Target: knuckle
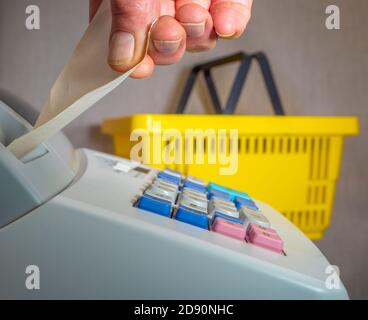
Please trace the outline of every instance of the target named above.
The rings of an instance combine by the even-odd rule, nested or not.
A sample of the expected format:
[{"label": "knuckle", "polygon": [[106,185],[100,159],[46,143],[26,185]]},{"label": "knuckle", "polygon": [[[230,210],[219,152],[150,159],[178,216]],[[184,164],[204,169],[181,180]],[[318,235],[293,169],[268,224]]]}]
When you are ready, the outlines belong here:
[{"label": "knuckle", "polygon": [[148,24],[154,20],[155,16],[159,9],[157,1],[151,0],[112,0],[112,12],[114,23],[116,27],[125,27],[131,29],[144,27]]},{"label": "knuckle", "polygon": [[136,16],[145,15],[149,14],[152,9],[152,5],[153,1],[147,0],[113,0],[112,3],[112,9],[114,14],[119,15],[125,15],[129,16],[131,15]]}]

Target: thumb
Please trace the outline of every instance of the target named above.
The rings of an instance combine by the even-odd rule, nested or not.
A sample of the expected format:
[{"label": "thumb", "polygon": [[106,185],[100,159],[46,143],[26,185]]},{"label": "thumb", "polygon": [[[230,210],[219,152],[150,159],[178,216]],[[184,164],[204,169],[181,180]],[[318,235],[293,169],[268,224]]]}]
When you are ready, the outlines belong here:
[{"label": "thumb", "polygon": [[111,0],[112,20],[112,26],[110,38],[108,61],[110,66],[115,70],[119,72],[126,72],[141,61],[145,52],[147,37],[147,33],[153,21],[158,17],[160,9],[159,0]]}]

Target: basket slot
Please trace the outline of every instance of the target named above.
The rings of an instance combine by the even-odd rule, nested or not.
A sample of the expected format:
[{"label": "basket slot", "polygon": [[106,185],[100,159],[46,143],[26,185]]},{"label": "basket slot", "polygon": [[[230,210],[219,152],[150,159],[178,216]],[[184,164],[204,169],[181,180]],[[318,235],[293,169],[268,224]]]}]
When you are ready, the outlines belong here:
[{"label": "basket slot", "polygon": [[317,162],[316,178],[318,181],[321,177],[321,172],[323,164],[324,148],[324,140],[320,137],[318,140],[318,145]]},{"label": "basket slot", "polygon": [[278,153],[282,153],[283,151],[284,142],[283,144],[283,138],[278,138]]},{"label": "basket slot", "polygon": [[329,137],[326,141],[326,150],[325,165],[323,177],[325,179],[329,178],[328,177],[329,166],[330,156],[330,151],[331,141]]},{"label": "basket slot", "polygon": [[267,139],[265,136],[263,139],[262,147],[262,151],[263,153],[267,153]]},{"label": "basket slot", "polygon": [[320,225],[322,228],[325,224],[325,221],[324,210],[321,210],[319,213],[319,219]]},{"label": "basket slot", "polygon": [[317,184],[314,188],[314,204],[318,204],[319,202],[319,187]]},{"label": "basket slot", "polygon": [[304,215],[304,228],[309,228],[312,223],[311,222],[310,216],[308,211],[304,211],[306,212],[301,212],[302,215]]},{"label": "basket slot", "polygon": [[305,137],[304,136],[303,143],[303,152],[306,153],[307,153],[308,143],[308,139]]},{"label": "basket slot", "polygon": [[251,139],[247,138],[245,140],[245,153],[247,153],[248,155],[250,148],[250,140]]},{"label": "basket slot", "polygon": [[321,197],[321,203],[324,204],[326,203],[326,194],[327,188],[325,184],[322,188]]},{"label": "basket slot", "polygon": [[258,144],[259,146],[258,140],[259,142],[258,138],[253,138],[254,144],[254,153],[257,154],[258,152]]},{"label": "basket slot", "polygon": [[315,210],[311,212],[313,217],[313,224],[312,226],[315,230],[316,228],[319,229],[320,227],[320,216],[317,210]]},{"label": "basket slot", "polygon": [[292,143],[292,141],[290,137],[288,137],[287,140],[287,146],[286,151],[289,155],[291,153]]},{"label": "basket slot", "polygon": [[275,142],[276,140],[274,136],[273,136],[269,138],[268,141],[268,149],[270,154],[274,154],[275,152],[275,148],[276,142]]},{"label": "basket slot", "polygon": [[310,186],[308,186],[307,190],[307,194],[306,201],[307,205],[310,205],[311,203],[311,197],[312,187]]},{"label": "basket slot", "polygon": [[314,178],[314,168],[315,146],[315,140],[314,138],[310,138],[310,180],[313,180]]}]

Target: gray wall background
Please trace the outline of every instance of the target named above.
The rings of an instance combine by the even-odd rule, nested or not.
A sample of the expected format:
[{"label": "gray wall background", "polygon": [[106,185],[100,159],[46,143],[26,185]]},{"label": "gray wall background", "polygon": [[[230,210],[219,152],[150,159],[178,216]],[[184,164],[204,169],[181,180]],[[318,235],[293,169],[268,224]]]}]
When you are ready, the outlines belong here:
[{"label": "gray wall background", "polygon": [[[241,50],[249,51],[264,50],[270,57],[284,104],[288,114],[297,115],[358,115],[361,122],[361,136],[347,139],[344,155],[340,181],[337,187],[333,222],[324,239],[317,244],[331,262],[339,266],[344,281],[352,298],[368,298],[368,187],[368,154],[367,123],[368,64],[366,60],[368,53],[368,0],[255,0],[252,20],[245,35],[238,41],[221,41],[213,52],[197,54],[187,54],[183,60],[175,66],[159,67],[152,78],[144,81],[131,80],[127,82],[70,125],[65,131],[75,145],[111,151],[111,142],[99,133],[99,124],[103,118],[133,113],[156,113],[172,111],[181,91],[185,77],[193,64]],[[0,0],[0,89],[11,93],[39,109],[43,104],[54,81],[83,32],[88,22],[88,1],[56,0]],[[271,108],[258,69],[253,67],[238,112],[250,114],[270,114]],[[38,4],[41,10],[41,31],[29,31],[24,27],[25,9],[28,4]],[[341,30],[328,31],[325,27],[325,9],[328,4],[337,4],[341,11]],[[217,81],[222,97],[226,97],[236,67],[218,70],[216,74],[222,73]],[[203,96],[200,84],[187,112],[200,113],[207,111],[208,97]]]}]

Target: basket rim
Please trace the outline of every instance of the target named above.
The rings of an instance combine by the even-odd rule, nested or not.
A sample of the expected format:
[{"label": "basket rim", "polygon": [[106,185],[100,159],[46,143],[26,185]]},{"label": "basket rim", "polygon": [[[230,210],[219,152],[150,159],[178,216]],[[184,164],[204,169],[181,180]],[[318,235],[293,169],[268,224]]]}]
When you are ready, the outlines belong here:
[{"label": "basket rim", "polygon": [[133,115],[111,118],[107,118],[103,121],[102,128],[102,132],[109,135],[126,134],[137,128],[153,131],[153,122],[160,121],[160,126],[162,130],[174,128],[183,131],[189,128],[198,129],[237,129],[240,136],[241,135],[249,134],[262,135],[335,135],[342,136],[355,135],[359,134],[359,119],[355,116],[274,116],[252,115],[218,115],[186,114],[182,115],[172,114],[133,114]]}]

